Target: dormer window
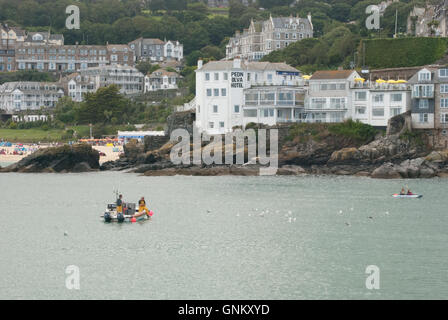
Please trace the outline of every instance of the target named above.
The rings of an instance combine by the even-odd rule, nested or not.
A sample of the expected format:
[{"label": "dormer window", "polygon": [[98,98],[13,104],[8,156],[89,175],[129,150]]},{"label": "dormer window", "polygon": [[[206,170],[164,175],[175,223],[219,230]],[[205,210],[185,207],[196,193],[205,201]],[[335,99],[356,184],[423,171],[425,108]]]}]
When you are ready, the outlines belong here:
[{"label": "dormer window", "polygon": [[418,78],[419,81],[430,81],[431,79],[431,73],[427,71],[423,71],[419,73]]},{"label": "dormer window", "polygon": [[40,34],[36,34],[32,36],[32,39],[35,41],[41,41],[43,40],[43,36]]}]

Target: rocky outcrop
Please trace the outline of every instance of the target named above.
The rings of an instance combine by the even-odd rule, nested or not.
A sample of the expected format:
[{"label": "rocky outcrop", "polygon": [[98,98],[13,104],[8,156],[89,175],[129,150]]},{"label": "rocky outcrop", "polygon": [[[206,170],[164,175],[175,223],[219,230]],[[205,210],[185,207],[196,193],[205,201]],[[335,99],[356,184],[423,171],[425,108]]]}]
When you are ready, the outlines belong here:
[{"label": "rocky outcrop", "polygon": [[181,128],[187,130],[191,136],[193,133],[193,125],[196,118],[196,114],[194,110],[188,110],[190,111],[176,112],[174,113],[167,118],[167,127],[166,134],[169,138],[170,137],[173,130]]},{"label": "rocky outcrop", "polygon": [[404,161],[399,164],[394,164],[390,162],[384,164],[372,172],[372,178],[380,178],[384,179],[393,178],[430,178],[434,177],[438,175],[443,175],[447,168],[439,163],[429,161],[424,158],[417,158],[415,159],[409,159]]},{"label": "rocky outcrop", "polygon": [[26,157],[14,164],[0,170],[2,172],[74,172],[85,172],[99,169],[99,153],[89,145],[85,144],[79,144],[75,145],[67,145],[56,147],[41,149]]}]

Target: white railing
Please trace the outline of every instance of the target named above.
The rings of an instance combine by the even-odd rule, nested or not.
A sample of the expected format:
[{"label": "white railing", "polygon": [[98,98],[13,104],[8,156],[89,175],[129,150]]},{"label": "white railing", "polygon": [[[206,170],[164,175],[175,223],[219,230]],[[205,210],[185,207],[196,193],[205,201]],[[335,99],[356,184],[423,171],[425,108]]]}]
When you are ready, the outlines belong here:
[{"label": "white railing", "polygon": [[176,111],[179,112],[191,110],[194,110],[196,107],[196,97],[189,101],[191,102],[186,103],[182,106],[178,106],[176,107]]}]

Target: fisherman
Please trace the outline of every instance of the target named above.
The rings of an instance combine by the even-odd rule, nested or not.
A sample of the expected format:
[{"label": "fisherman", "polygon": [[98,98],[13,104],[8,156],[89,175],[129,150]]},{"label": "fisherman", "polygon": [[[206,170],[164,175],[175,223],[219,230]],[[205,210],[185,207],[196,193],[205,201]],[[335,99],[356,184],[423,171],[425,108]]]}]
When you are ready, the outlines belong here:
[{"label": "fisherman", "polygon": [[116,202],[117,212],[118,213],[123,213],[123,206],[122,195],[120,194]]},{"label": "fisherman", "polygon": [[405,189],[403,186],[400,193],[400,195],[405,195],[406,194]]},{"label": "fisherman", "polygon": [[144,213],[149,216],[150,211],[146,206],[146,202],[144,198],[145,197],[141,197],[141,198],[138,203],[139,205],[138,213],[137,215],[139,216],[143,214]]},{"label": "fisherman", "polygon": [[413,194],[410,189],[409,190],[408,188],[407,195],[413,195]]}]

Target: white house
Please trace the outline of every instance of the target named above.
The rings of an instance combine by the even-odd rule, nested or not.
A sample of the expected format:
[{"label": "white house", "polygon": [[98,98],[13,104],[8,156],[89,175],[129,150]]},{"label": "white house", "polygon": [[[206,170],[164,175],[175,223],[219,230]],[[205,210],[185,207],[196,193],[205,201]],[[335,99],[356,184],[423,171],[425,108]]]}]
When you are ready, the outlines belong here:
[{"label": "white house", "polygon": [[25,110],[38,110],[42,107],[47,108],[55,107],[57,102],[64,94],[63,88],[59,83],[41,82],[7,82],[0,86],[0,109],[15,112]]},{"label": "white house", "polygon": [[235,59],[232,61],[212,61],[204,65],[202,60],[198,60],[198,68],[196,71],[196,125],[200,131],[204,131],[210,134],[219,134],[231,132],[234,126],[242,126],[248,122],[243,119],[247,116],[251,118],[254,113],[253,108],[258,113],[261,106],[250,105],[255,100],[251,100],[251,92],[244,93],[246,89],[258,87],[268,87],[280,94],[280,90],[275,87],[280,86],[286,87],[291,86],[299,86],[302,82],[299,71],[296,69],[283,63],[257,62],[246,62],[239,59]]},{"label": "white house", "polygon": [[391,117],[395,116],[410,110],[411,102],[411,91],[409,85],[404,82],[399,84],[394,80],[390,80],[382,83],[365,84],[362,82],[356,82],[351,84],[351,88],[352,94],[351,99],[352,103],[351,112],[351,118],[376,127],[387,127],[388,121]]},{"label": "white house", "polygon": [[83,77],[88,78],[95,84],[95,91],[99,88],[108,86],[113,84],[117,86],[122,94],[135,94],[142,93],[144,89],[144,75],[135,68],[130,66],[114,65],[109,65],[107,66],[103,66],[88,68],[80,71],[80,75]]},{"label": "white house", "polygon": [[179,82],[182,77],[176,72],[171,72],[164,69],[159,69],[150,74],[145,76],[145,83],[144,92],[173,89],[178,89]]}]

